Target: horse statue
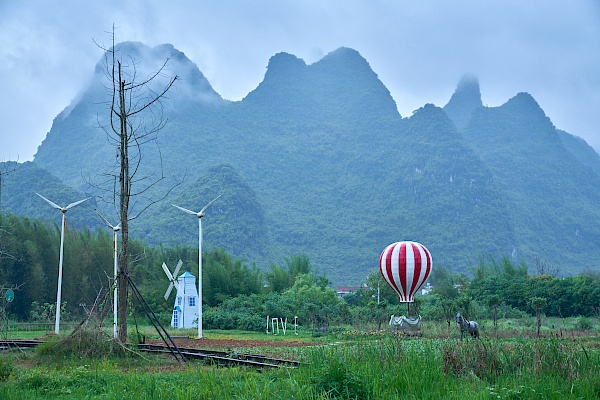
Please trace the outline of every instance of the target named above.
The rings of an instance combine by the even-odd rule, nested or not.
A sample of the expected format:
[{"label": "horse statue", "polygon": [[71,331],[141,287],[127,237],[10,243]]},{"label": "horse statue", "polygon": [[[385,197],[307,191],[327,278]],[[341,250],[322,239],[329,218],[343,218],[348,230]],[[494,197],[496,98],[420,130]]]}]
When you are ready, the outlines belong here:
[{"label": "horse statue", "polygon": [[459,311],[456,316],[456,321],[459,325],[461,336],[461,340],[465,337],[466,333],[472,337],[477,338],[479,337],[479,327],[477,323],[473,321],[470,321],[463,317]]}]

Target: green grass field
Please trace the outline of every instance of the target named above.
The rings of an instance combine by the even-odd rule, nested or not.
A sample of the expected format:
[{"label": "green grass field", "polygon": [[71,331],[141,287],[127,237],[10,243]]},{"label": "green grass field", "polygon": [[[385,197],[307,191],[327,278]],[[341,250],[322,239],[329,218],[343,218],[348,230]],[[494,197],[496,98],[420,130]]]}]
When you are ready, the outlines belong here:
[{"label": "green grass field", "polygon": [[[181,365],[168,356],[138,355],[131,351],[116,351],[85,356],[64,346],[51,345],[33,350],[5,350],[0,355],[0,398],[13,399],[125,399],[399,399],[596,399],[600,397],[600,340],[595,325],[585,334],[572,329],[571,322],[563,321],[562,328],[551,322],[543,331],[545,337],[534,338],[529,327],[521,331],[502,328],[495,332],[488,329],[480,340],[458,340],[458,330],[454,325],[450,331],[444,324],[430,325],[421,337],[398,337],[382,332],[356,332],[349,329],[338,329],[339,333],[314,336],[304,330],[298,335],[274,336],[263,333],[235,331],[204,331],[205,337],[218,339],[291,340],[318,341],[324,344],[308,347],[269,347],[253,349],[255,353],[267,353],[304,362],[299,368],[258,371],[241,367],[216,367],[193,361]],[[180,336],[194,336],[195,330],[174,332]],[[89,343],[97,348],[106,345]],[[150,329],[145,334],[152,336]]]}]

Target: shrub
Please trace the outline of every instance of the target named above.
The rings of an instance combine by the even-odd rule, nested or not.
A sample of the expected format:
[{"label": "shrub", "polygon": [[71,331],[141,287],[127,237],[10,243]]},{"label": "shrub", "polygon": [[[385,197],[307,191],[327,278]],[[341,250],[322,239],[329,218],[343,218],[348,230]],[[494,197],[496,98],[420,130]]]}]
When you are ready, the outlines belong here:
[{"label": "shrub", "polygon": [[0,382],[4,382],[7,381],[13,371],[13,367],[12,363],[8,360],[4,358],[0,358]]},{"label": "shrub", "polygon": [[264,318],[258,314],[247,313],[249,312],[223,310],[219,308],[210,308],[203,312],[203,326],[207,329],[234,330],[233,329],[247,330],[259,332],[264,330],[265,326]]},{"label": "shrub", "polygon": [[575,328],[580,331],[588,331],[592,329],[593,327],[592,323],[588,317],[582,316],[577,321],[575,325]]},{"label": "shrub", "polygon": [[98,330],[90,329],[81,329],[66,337],[57,337],[44,343],[36,348],[37,353],[42,356],[51,357],[55,359],[60,358],[66,358],[74,356],[83,357],[92,357],[96,358],[105,357],[111,355],[122,355],[126,354],[124,348]]}]

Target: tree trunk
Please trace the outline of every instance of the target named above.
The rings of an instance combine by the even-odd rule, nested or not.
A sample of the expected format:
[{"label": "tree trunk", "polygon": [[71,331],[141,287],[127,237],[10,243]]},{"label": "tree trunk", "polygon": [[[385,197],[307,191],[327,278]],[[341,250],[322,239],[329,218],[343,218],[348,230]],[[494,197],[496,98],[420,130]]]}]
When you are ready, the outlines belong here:
[{"label": "tree trunk", "polygon": [[122,241],[119,262],[118,287],[118,324],[119,328],[118,337],[120,341],[125,342],[127,339],[127,315],[128,281],[127,277],[128,271],[128,217],[130,190],[129,159],[128,149],[129,143],[127,124],[127,113],[125,107],[125,83],[122,78],[121,67],[121,62],[118,63],[119,105],[120,133],[120,174],[119,178],[120,184],[119,208],[121,225],[121,235]]},{"label": "tree trunk", "polygon": [[[139,182],[145,179],[140,177],[134,178],[139,169],[141,160],[141,148],[143,144],[155,140],[154,135],[163,128],[165,123],[162,119],[162,108],[159,107],[156,115],[160,117],[153,120],[152,126],[146,126],[140,113],[145,111],[152,112],[153,107],[158,107],[162,98],[176,81],[177,75],[169,80],[162,90],[157,91],[149,86],[154,79],[160,75],[168,60],[154,73],[147,80],[140,82],[136,82],[136,69],[135,64],[123,67],[115,55],[114,26],[112,39],[113,45],[109,51],[105,49],[105,58],[109,53],[113,60],[106,60],[106,73],[111,81],[112,93],[110,112],[110,130],[106,129],[117,148],[119,185],[112,188],[114,196],[112,200],[118,210],[121,227],[120,231],[122,241],[119,255],[117,280],[116,284],[118,292],[117,300],[118,310],[117,320],[118,330],[118,339],[124,343],[127,339],[128,295],[128,285],[129,281],[128,222],[138,216],[150,205],[157,201],[150,196],[145,198],[149,203],[131,217],[129,211],[133,182]],[[138,196],[150,189],[164,177],[161,172],[160,177],[152,178],[150,183],[135,190]],[[117,169],[109,175],[117,180]],[[141,101],[143,91],[151,94]],[[131,82],[126,82],[124,77],[130,76]],[[134,73],[126,73],[132,69]]]}]

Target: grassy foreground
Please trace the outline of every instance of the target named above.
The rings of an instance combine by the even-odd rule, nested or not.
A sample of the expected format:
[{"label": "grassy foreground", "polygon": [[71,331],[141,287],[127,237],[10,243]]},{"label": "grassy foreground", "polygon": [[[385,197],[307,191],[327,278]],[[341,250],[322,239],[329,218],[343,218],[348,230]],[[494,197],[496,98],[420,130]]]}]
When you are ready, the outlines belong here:
[{"label": "grassy foreground", "polygon": [[254,352],[277,354],[287,358],[297,358],[305,363],[298,369],[269,370],[260,372],[243,368],[219,368],[194,362],[181,366],[168,357],[145,355],[141,357],[127,351],[113,352],[109,357],[91,353],[83,357],[67,349],[42,348],[35,351],[0,353],[0,399],[125,399],[399,399],[594,399],[600,397],[600,342],[597,337],[583,338],[550,338],[546,339],[518,338],[459,341],[454,338],[400,338],[387,335],[344,335],[325,345],[307,347],[254,349]]}]

